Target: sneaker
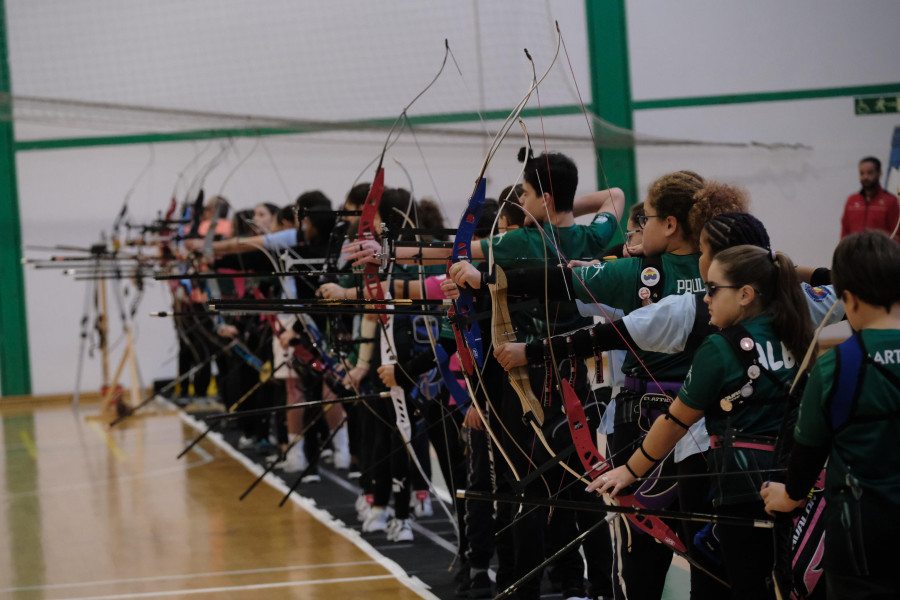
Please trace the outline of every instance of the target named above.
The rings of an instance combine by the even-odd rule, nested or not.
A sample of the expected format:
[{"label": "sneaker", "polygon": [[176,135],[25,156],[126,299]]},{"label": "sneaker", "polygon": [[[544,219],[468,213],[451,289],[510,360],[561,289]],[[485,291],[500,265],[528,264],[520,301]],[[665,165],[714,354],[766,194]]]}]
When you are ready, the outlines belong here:
[{"label": "sneaker", "polygon": [[321,481],[321,476],[316,472],[314,471],[301,478],[301,483],[305,484],[312,483],[317,483]]},{"label": "sneaker", "polygon": [[347,426],[342,426],[335,434],[332,440],[332,445],[334,449],[333,462],[335,469],[349,469],[351,462],[351,457],[349,449],[349,440]]},{"label": "sneaker", "polygon": [[411,523],[410,519],[398,519],[396,518],[391,520],[387,527],[387,540],[394,542],[408,542],[413,540],[413,533],[411,527]]},{"label": "sneaker", "polygon": [[364,522],[371,509],[374,498],[372,494],[360,494],[355,503],[355,507],[357,514],[357,518],[359,522]]},{"label": "sneaker", "polygon": [[319,460],[327,463],[331,462],[332,457],[334,452],[329,448],[325,448],[320,451],[319,456]]},{"label": "sneaker", "polygon": [[410,496],[410,506],[416,518],[423,518],[432,517],[434,513],[433,511],[432,500],[428,491],[429,490],[416,490],[414,494]]},{"label": "sneaker", "polygon": [[256,440],[251,437],[243,436],[243,435],[239,438],[238,445],[238,450],[245,450],[251,448],[256,444]]},{"label": "sneaker", "polygon": [[470,578],[469,585],[467,592],[467,597],[472,599],[493,598],[493,583],[490,578],[489,574],[487,570],[479,570]]},{"label": "sneaker", "polygon": [[348,480],[356,480],[361,478],[361,471],[357,470],[350,470],[347,475]]},{"label": "sneaker", "polygon": [[380,531],[385,531],[387,527],[389,517],[392,516],[392,512],[389,508],[383,507],[372,507],[369,512],[362,526],[362,530],[364,533],[368,533]]},{"label": "sneaker", "polygon": [[267,438],[263,438],[255,443],[253,446],[254,453],[255,452],[262,455],[266,455],[272,452],[278,446],[273,446]]},{"label": "sneaker", "polygon": [[276,464],[275,467],[282,470],[286,473],[296,473],[304,471],[308,466],[308,462],[303,451],[301,444],[296,444],[288,450],[286,458],[281,462]]}]

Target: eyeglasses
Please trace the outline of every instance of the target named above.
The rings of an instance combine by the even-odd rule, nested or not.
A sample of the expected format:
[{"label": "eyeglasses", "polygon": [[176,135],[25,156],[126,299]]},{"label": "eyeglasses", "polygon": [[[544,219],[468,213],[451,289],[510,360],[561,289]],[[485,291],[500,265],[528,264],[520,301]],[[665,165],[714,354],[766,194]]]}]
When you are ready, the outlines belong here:
[{"label": "eyeglasses", "polygon": [[650,218],[660,218],[660,215],[642,215],[637,217],[637,221],[640,228],[643,229],[648,222]]},{"label": "eyeglasses", "polygon": [[706,287],[707,295],[712,299],[720,289],[739,289],[745,286],[741,285],[720,285],[713,282],[707,282]]},{"label": "eyeglasses", "polygon": [[634,235],[641,233],[641,229],[634,229],[636,230],[632,230],[626,231],[625,236],[626,240],[630,240]]}]

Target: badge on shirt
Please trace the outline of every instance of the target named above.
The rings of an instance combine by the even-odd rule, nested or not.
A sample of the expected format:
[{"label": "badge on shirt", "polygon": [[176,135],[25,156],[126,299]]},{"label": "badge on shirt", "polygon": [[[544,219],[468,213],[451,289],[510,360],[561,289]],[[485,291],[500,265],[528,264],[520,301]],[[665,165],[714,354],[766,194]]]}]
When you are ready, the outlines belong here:
[{"label": "badge on shirt", "polygon": [[641,287],[638,292],[639,298],[643,300],[645,300],[649,299],[651,295],[651,290],[647,287]]},{"label": "badge on shirt", "polygon": [[814,301],[819,302],[823,300],[829,296],[830,292],[827,288],[821,287],[803,286],[808,296]]},{"label": "badge on shirt", "polygon": [[657,284],[660,280],[660,276],[659,272],[656,268],[652,267],[646,267],[641,273],[640,277],[642,285],[649,286],[653,286]]}]

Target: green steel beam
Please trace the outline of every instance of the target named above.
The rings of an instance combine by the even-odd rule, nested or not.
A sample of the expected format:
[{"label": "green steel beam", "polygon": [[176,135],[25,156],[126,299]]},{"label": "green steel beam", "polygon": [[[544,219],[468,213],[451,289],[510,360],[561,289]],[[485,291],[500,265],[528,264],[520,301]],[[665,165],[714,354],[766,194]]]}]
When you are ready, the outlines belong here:
[{"label": "green steel beam", "polygon": [[[589,56],[591,69],[591,85],[593,112],[612,124],[633,130],[632,105],[626,11],[626,0],[610,0],[598,1],[586,0],[585,5]],[[635,152],[633,148],[597,149],[599,158],[597,169],[598,186],[602,188],[606,186],[619,187],[625,192],[626,209],[639,200],[638,191]]]},{"label": "green steel beam", "polygon": [[[30,366],[22,256],[21,232],[18,203],[12,110],[11,102],[0,102],[0,288],[2,292],[0,296],[0,395],[23,395],[31,393]],[[8,55],[8,41],[5,2],[0,0],[0,97],[12,98]]]}]

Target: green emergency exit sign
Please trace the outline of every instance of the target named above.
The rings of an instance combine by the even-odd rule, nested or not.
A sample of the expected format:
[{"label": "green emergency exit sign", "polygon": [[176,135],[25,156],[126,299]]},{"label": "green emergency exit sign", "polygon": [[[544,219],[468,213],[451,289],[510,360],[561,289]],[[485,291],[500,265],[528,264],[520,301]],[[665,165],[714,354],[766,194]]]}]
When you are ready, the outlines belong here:
[{"label": "green emergency exit sign", "polygon": [[854,109],[856,115],[866,115],[896,113],[900,112],[900,96],[878,96],[858,97],[854,99]]}]

